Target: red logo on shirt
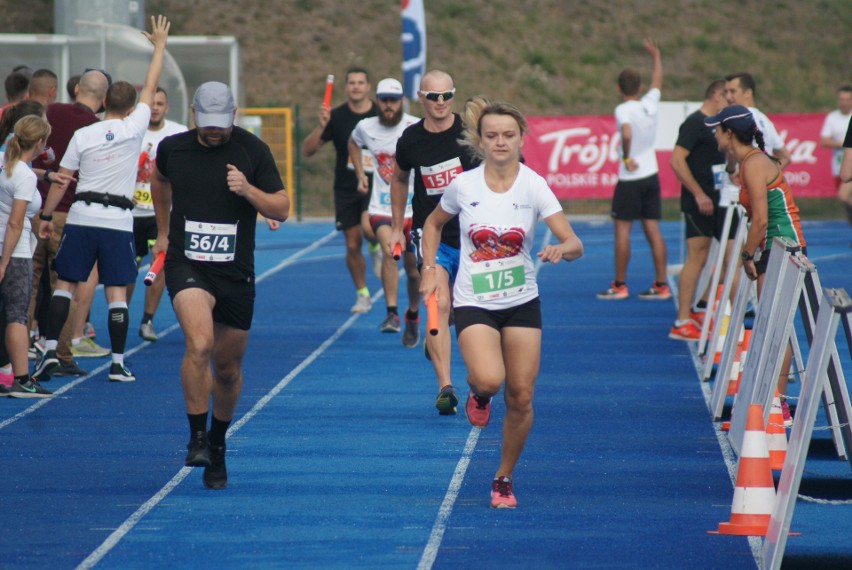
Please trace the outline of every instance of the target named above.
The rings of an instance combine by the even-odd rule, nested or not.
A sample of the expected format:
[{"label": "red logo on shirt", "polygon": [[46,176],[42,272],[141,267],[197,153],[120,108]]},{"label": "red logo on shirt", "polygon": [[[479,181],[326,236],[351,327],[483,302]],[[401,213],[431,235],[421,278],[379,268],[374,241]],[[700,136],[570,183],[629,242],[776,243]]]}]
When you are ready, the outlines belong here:
[{"label": "red logo on shirt", "polygon": [[502,231],[492,227],[484,226],[476,226],[467,233],[476,249],[469,255],[474,262],[489,260],[512,257],[519,253],[523,244],[525,233],[522,228],[515,227]]}]

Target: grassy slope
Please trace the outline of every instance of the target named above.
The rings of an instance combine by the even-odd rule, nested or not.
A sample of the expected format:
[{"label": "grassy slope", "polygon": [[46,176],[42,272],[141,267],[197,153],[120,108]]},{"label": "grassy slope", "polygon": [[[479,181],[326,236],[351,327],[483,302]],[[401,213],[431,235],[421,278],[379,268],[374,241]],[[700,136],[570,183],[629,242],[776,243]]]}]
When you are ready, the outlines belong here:
[{"label": "grassy slope", "polygon": [[[832,109],[836,85],[852,80],[848,40],[852,22],[849,0],[774,1],[678,0],[599,0],[592,2],[573,0],[426,0],[429,67],[444,68],[455,77],[461,99],[478,92],[518,103],[527,114],[609,114],[617,102],[613,79],[623,67],[634,66],[647,73],[650,64],[640,45],[643,36],[656,36],[662,48],[665,68],[664,99],[698,99],[708,81],[732,70],[749,70],[758,79],[758,104],[766,112],[822,112]],[[349,64],[368,66],[374,79],[390,75],[399,76],[401,60],[399,2],[363,0],[356,3],[337,0],[242,0],[237,3],[211,0],[147,0],[148,13],[164,13],[172,19],[174,35],[234,35],[241,41],[246,102],[250,106],[301,105],[303,134],[315,126],[314,110],[321,97],[323,80],[329,72],[339,76]],[[52,1],[0,0],[0,32],[35,33],[52,31]],[[327,214],[330,210],[330,184],[331,148],[303,164],[302,176],[306,214]],[[339,88],[334,101],[341,101]]]}]

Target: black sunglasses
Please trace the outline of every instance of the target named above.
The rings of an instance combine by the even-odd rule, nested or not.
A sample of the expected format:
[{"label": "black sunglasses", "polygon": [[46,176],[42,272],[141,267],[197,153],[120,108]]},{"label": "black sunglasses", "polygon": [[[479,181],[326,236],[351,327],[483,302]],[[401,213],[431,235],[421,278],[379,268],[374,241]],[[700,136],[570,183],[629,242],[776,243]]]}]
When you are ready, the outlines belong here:
[{"label": "black sunglasses", "polygon": [[420,93],[422,97],[431,101],[437,102],[441,96],[444,101],[449,101],[454,97],[455,89],[455,88],[449,91],[443,92],[421,91]]},{"label": "black sunglasses", "polygon": [[396,102],[401,100],[401,97],[378,97],[378,100],[383,103]]},{"label": "black sunglasses", "polygon": [[108,86],[112,86],[113,81],[112,80],[111,75],[104,70],[103,69],[91,68],[86,68],[83,73],[83,74],[87,73],[91,71],[97,71],[103,74],[107,80],[108,82]]}]

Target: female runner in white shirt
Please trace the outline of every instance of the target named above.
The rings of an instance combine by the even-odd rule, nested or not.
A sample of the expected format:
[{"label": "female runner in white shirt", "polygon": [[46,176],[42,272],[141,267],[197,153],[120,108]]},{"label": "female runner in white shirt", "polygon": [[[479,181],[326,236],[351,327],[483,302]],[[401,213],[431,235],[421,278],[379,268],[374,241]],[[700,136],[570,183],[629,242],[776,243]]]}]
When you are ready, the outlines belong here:
[{"label": "female runner in white shirt", "polygon": [[435,255],[443,225],[458,214],[461,231],[461,260],[452,295],[458,345],[467,368],[470,391],[466,405],[467,417],[473,426],[485,428],[490,414],[490,400],[504,384],[505,412],[500,464],[492,483],[491,506],[495,508],[514,508],[517,503],[512,486],[512,472],[522,450],[533,420],[532,398],[535,379],[539,368],[541,340],[541,317],[532,252],[535,224],[542,218],[556,238],[555,245],[547,245],[536,255],[544,262],[573,261],[583,254],[583,246],[563,214],[562,208],[543,178],[521,163],[521,151],[527,126],[523,115],[512,105],[475,98],[468,103],[465,120],[467,144],[485,158],[481,166],[458,175],[444,193],[439,207],[432,212],[423,227],[421,292],[425,300],[434,292],[438,298],[449,299],[450,291],[435,278]]}]

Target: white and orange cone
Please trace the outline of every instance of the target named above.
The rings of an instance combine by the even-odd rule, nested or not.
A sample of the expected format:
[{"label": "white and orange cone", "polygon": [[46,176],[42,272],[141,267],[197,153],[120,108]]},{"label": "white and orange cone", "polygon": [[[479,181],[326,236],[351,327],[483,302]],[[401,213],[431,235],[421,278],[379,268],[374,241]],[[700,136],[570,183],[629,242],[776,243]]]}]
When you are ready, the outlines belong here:
[{"label": "white and orange cone", "polygon": [[766,428],[766,433],[769,457],[771,470],[776,471],[782,470],[786,456],[787,446],[787,438],[781,406],[779,391],[776,389],[770,414]]},{"label": "white and orange cone", "polygon": [[774,506],[776,494],[770,466],[766,435],[764,426],[761,405],[752,403],[749,407],[742,448],[742,453],[738,461],[736,484],[733,497],[730,521],[719,523],[717,531],[708,531],[708,533],[744,536],[765,536]]}]

